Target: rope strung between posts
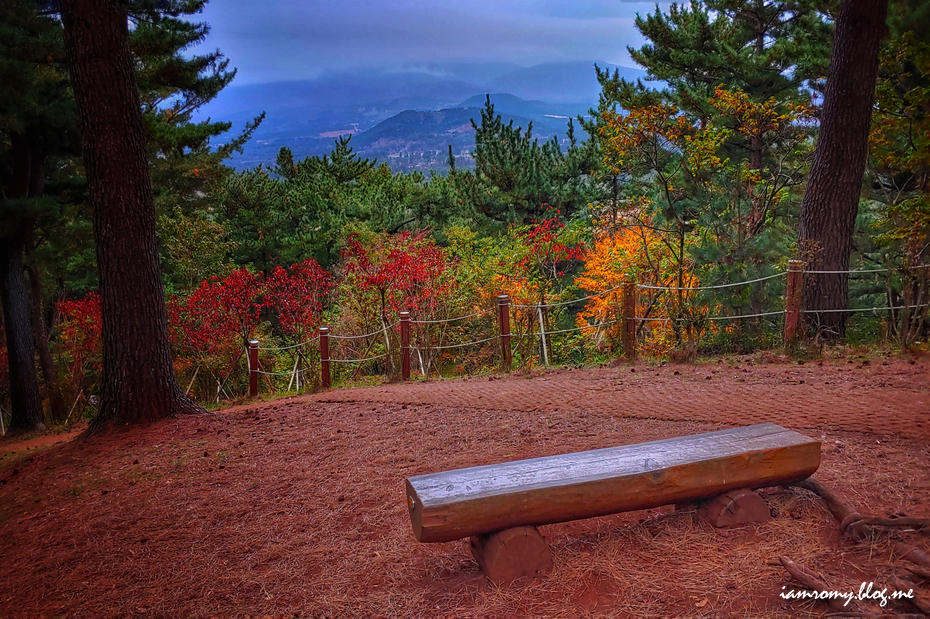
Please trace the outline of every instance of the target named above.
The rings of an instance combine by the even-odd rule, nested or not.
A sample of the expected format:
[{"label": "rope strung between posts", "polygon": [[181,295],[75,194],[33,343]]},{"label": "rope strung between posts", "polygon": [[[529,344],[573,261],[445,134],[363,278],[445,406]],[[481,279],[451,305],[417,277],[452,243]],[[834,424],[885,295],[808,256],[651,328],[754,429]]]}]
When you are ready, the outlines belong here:
[{"label": "rope strung between posts", "polygon": [[296,348],[310,344],[319,340],[319,334],[307,340],[293,345],[281,347],[259,347],[258,350],[261,351],[279,351],[288,350]]},{"label": "rope strung between posts", "polygon": [[531,309],[565,306],[599,297],[613,292],[622,288],[622,284],[598,293],[594,293],[590,295],[576,299],[548,304],[535,304],[531,305],[515,304],[511,304],[511,307],[525,309]]},{"label": "rope strung between posts", "polygon": [[392,329],[400,324],[399,320],[398,322],[388,325],[383,329],[378,330],[374,332],[362,335],[353,335],[347,336],[331,334],[328,336],[330,339],[345,340],[362,339],[374,336],[383,334],[385,330],[389,330]]},{"label": "rope strung between posts", "polygon": [[458,348],[480,344],[499,339],[500,335],[495,335],[495,336],[480,340],[459,344],[436,346],[427,346],[423,347],[415,346],[410,346],[411,349],[420,351],[423,350],[437,350]]},{"label": "rope strung between posts", "polygon": [[[712,321],[751,318],[780,315],[785,314],[787,310],[777,310],[777,311],[731,316],[721,316],[707,317],[703,319]],[[681,318],[677,319],[663,318],[647,318],[635,317],[634,320],[641,322],[686,322],[690,319]]]},{"label": "rope strung between posts", "polygon": [[312,368],[306,368],[293,371],[281,372],[270,372],[261,370],[257,370],[258,374],[274,376],[290,376],[296,373],[300,374],[308,372]]},{"label": "rope strung between posts", "polygon": [[909,309],[916,309],[930,307],[930,302],[929,304],[897,306],[892,306],[877,308],[834,309],[802,310],[802,313],[809,313],[813,314],[824,313],[847,312],[851,313],[854,312],[882,311]]},{"label": "rope strung between posts", "polygon": [[[623,319],[619,319],[617,320],[572,328],[552,331],[545,331],[545,335],[549,335],[580,331],[587,329],[596,329],[623,321]],[[544,334],[541,332],[534,332],[533,335],[540,336]]]},{"label": "rope strung between posts", "polygon": [[930,268],[930,264],[910,267],[884,268],[876,269],[852,270],[805,270],[803,274],[845,274],[874,273],[907,270],[917,270]]},{"label": "rope strung between posts", "polygon": [[387,357],[390,353],[382,353],[382,354],[371,357],[360,359],[329,359],[330,362],[335,363],[360,363]]},{"label": "rope strung between posts", "polygon": [[784,276],[788,273],[786,271],[772,275],[735,283],[724,284],[708,286],[686,287],[677,287],[655,286],[636,284],[637,288],[655,290],[683,291],[688,290],[710,290],[721,289],[761,282]]},{"label": "rope strung between posts", "polygon": [[411,324],[441,324],[454,322],[485,315],[490,313],[494,310],[484,310],[472,314],[451,318],[439,320],[410,320]]},{"label": "rope strung between posts", "polygon": [[787,310],[777,310],[779,311],[766,312],[754,314],[741,315],[733,316],[724,316],[708,317],[707,320],[725,320],[734,319],[751,318],[785,314]]}]

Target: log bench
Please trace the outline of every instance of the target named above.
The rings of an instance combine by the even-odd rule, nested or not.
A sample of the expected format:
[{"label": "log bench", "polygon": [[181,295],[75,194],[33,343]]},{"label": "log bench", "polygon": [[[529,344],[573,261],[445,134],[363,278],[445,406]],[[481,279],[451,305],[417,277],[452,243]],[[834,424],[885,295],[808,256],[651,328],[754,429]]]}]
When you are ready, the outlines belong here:
[{"label": "log bench", "polygon": [[768,423],[697,435],[415,476],[406,480],[406,497],[415,536],[419,542],[445,542],[471,536],[471,550],[485,574],[495,583],[545,572],[551,567],[551,555],[536,526],[713,498],[704,509],[714,525],[727,526],[757,519],[769,515],[763,499],[748,489],[795,483],[815,473],[820,464],[820,441],[773,424]]}]

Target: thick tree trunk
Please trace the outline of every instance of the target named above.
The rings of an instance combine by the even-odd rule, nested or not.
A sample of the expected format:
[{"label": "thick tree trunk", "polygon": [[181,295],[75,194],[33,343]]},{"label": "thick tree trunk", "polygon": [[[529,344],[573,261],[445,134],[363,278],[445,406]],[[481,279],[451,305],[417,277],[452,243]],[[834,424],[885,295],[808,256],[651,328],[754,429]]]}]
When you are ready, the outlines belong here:
[{"label": "thick tree trunk", "polygon": [[35,366],[35,351],[29,315],[29,299],[26,288],[22,260],[24,248],[21,227],[10,237],[0,239],[0,298],[2,302],[8,354],[12,413],[11,430],[34,430],[44,428],[44,417]]},{"label": "thick tree trunk", "polygon": [[125,3],[118,0],[62,0],[61,7],[72,82],[82,133],[83,151],[91,201],[94,208],[94,226],[102,308],[103,372],[101,383],[100,412],[90,428],[92,432],[109,422],[146,422],[186,412],[202,411],[180,389],[172,368],[165,307],[156,238],[156,218],[144,138],[139,97],[134,80],[130,51]]},{"label": "thick tree trunk", "polygon": [[[35,225],[32,221],[25,230],[24,245],[25,269],[29,272],[30,295],[30,312],[35,349],[38,355],[39,365],[42,374],[45,395],[48,399],[52,421],[62,421],[67,412],[66,406],[61,392],[56,368],[50,352],[48,331],[43,314],[43,298],[41,284],[34,256],[34,235]],[[44,193],[45,171],[45,154],[33,148],[31,162],[28,196],[33,199],[42,197]]]},{"label": "thick tree trunk", "polygon": [[45,389],[45,394],[48,399],[52,421],[58,422],[63,421],[67,410],[60,388],[57,370],[51,355],[48,343],[49,338],[43,310],[43,299],[40,280],[34,262],[31,258],[30,246],[26,246],[27,269],[29,273],[31,304],[31,317],[34,340]]},{"label": "thick tree trunk", "polygon": [[[799,232],[799,249],[809,271],[845,271],[849,268],[853,234],[868,150],[868,135],[878,67],[878,52],[884,33],[888,0],[843,0],[836,28],[833,51],[827,78],[819,139],[803,203]],[[845,335],[846,312],[830,311],[818,314],[815,310],[845,310],[848,306],[848,274],[806,274],[804,281],[803,305],[808,323],[825,337],[837,338]]]},{"label": "thick tree trunk", "polygon": [[[24,217],[14,225],[0,239],[0,300],[2,304],[8,356],[12,415],[10,430],[32,430],[44,428],[44,417],[35,366],[35,351],[29,315],[29,299],[26,288],[23,266],[26,233],[34,224],[33,220]],[[8,197],[12,199],[23,199],[28,196],[31,170],[31,153],[25,135],[12,133],[13,178],[8,190]]]}]

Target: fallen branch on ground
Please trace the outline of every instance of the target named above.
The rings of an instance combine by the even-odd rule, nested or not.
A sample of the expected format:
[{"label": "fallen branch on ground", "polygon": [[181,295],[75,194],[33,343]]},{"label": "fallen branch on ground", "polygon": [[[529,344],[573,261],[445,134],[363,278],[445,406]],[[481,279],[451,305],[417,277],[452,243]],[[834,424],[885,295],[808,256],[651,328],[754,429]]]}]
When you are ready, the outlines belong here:
[{"label": "fallen branch on ground", "polygon": [[[835,589],[830,587],[819,577],[809,570],[801,566],[784,556],[779,556],[778,559],[780,563],[796,581],[806,588],[818,593],[834,591]],[[842,598],[831,598],[821,600],[827,602],[829,606],[840,613],[855,613],[851,616],[868,617],[877,617],[877,615],[870,613],[860,611],[853,607],[848,606]]]},{"label": "fallen branch on ground", "polygon": [[893,541],[892,544],[895,551],[903,558],[922,567],[930,568],[930,554],[927,553],[913,546],[911,546],[899,541]]},{"label": "fallen branch on ground", "polygon": [[798,486],[809,490],[820,496],[825,502],[833,515],[840,523],[840,531],[844,534],[849,533],[859,537],[863,537],[868,526],[891,528],[911,528],[919,530],[930,527],[930,519],[901,517],[889,518],[860,513],[838,495],[812,478],[799,482]]},{"label": "fallen branch on ground", "polygon": [[930,568],[928,568],[916,565],[914,566],[905,565],[904,568],[912,574],[920,578],[925,579],[930,579]]},{"label": "fallen branch on ground", "polygon": [[852,516],[859,516],[857,510],[850,505],[828,488],[824,486],[812,478],[809,478],[796,485],[809,490],[820,496],[825,502],[827,506],[836,519],[841,522]]},{"label": "fallen branch on ground", "polygon": [[850,530],[856,531],[866,526],[877,526],[891,528],[911,528],[919,530],[930,527],[930,519],[899,517],[888,518],[854,513],[843,519],[840,526],[841,532],[846,532]]},{"label": "fallen branch on ground", "polygon": [[917,590],[913,584],[897,577],[893,577],[893,584],[898,591],[911,591],[914,596],[906,599],[923,613],[930,616],[930,598]]}]

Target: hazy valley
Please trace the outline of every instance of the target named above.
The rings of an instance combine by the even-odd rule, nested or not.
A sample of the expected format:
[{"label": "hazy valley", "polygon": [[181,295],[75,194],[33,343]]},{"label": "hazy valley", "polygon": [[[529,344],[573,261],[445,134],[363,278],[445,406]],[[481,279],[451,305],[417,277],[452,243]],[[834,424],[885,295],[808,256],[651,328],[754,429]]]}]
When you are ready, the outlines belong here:
[{"label": "hazy valley", "polygon": [[[600,89],[592,62],[544,63],[527,68],[507,63],[414,66],[401,71],[345,72],[325,75],[316,79],[230,87],[201,111],[201,117],[233,121],[235,132],[264,110],[266,118],[240,156],[236,155],[231,162],[238,170],[273,163],[280,148],[289,147],[296,158],[329,153],[338,135],[353,134],[352,146],[360,155],[388,163],[395,171],[446,171],[449,144],[460,167],[473,167],[474,131],[469,120],[478,119],[487,94],[505,121],[524,128],[532,121],[533,135],[545,141],[555,136],[564,144],[568,119],[585,114],[596,105]],[[628,79],[644,78],[644,71],[597,62],[598,67],[615,69]]]}]

